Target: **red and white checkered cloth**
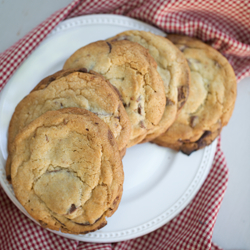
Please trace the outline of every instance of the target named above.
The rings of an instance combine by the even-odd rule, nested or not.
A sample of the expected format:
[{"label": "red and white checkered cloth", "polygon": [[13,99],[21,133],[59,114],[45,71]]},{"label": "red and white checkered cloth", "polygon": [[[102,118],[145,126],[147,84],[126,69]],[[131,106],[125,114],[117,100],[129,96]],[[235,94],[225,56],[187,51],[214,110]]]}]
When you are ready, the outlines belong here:
[{"label": "red and white checkered cloth", "polygon": [[[61,21],[72,17],[89,14],[108,13],[124,15],[141,20],[156,26],[168,33],[177,33],[197,37],[207,42],[224,54],[229,60],[235,71],[238,80],[250,75],[250,2],[246,0],[241,1],[231,0],[157,0],[75,0],[65,8],[58,11],[34,29],[22,39],[0,55],[0,90],[4,87],[10,77],[25,59],[56,26]],[[36,225],[19,211],[7,197],[0,187],[0,203],[1,207],[0,220],[0,249],[4,250],[15,249],[50,249],[125,250],[201,249],[221,249],[211,242],[214,225],[227,185],[228,177],[228,171],[224,156],[220,149],[220,140],[219,140],[212,168],[204,184],[190,204],[177,216],[163,227],[147,235],[128,241],[110,244],[96,244],[79,242],[58,236]]]}]

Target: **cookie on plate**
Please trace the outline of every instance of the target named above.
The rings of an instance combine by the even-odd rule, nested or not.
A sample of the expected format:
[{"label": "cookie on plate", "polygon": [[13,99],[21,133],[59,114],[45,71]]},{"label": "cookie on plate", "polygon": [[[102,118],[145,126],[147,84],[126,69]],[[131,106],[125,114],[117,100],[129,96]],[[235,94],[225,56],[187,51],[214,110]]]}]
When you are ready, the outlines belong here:
[{"label": "cookie on plate", "polygon": [[14,147],[11,169],[11,173],[13,188],[17,198],[31,216],[36,220],[44,227],[72,234],[85,234],[99,229],[107,224],[106,217],[110,217],[116,210],[120,202],[122,194],[124,177],[122,163],[117,144],[112,132],[107,125],[97,116],[91,112],[83,109],[75,108],[69,108],[56,111],[49,111],[34,120],[25,127],[16,137],[13,143]]},{"label": "cookie on plate", "polygon": [[215,138],[219,135],[223,126],[227,125],[233,111],[236,97],[237,88],[235,75],[233,70],[226,58],[213,48],[196,39],[184,36],[176,35],[169,35],[168,37],[184,54],[187,59],[191,73],[191,80],[189,97],[187,102],[184,106],[174,124],[163,134],[154,140],[153,142],[159,145],[168,147],[182,152],[188,155],[195,151],[212,143]]},{"label": "cookie on plate", "polygon": [[117,41],[113,42],[97,41],[81,48],[68,58],[64,65],[64,69],[84,67],[89,70],[93,70],[103,75],[115,87],[116,87],[121,96],[125,108],[130,119],[132,130],[128,148],[142,141],[147,135],[147,134],[157,126],[161,119],[166,105],[166,98],[164,92],[163,82],[157,70],[157,64],[144,47],[136,43],[128,41]]},{"label": "cookie on plate", "polygon": [[11,145],[19,131],[29,123],[44,113],[51,110],[56,110],[69,107],[77,107],[86,109],[94,113],[102,119],[109,126],[117,141],[118,147],[123,155],[130,138],[130,132],[131,128],[129,118],[118,95],[111,84],[100,75],[94,72],[86,73],[86,69],[81,69],[79,70],[71,70],[58,72],[42,80],[31,93],[22,100],[17,106],[10,122],[8,137],[8,146],[9,154],[6,165],[6,173],[9,177],[11,160]]},{"label": "cookie on plate", "polygon": [[146,142],[152,140],[167,130],[171,126],[187,99],[189,90],[190,74],[189,68],[185,58],[183,54],[178,50],[174,44],[164,37],[156,35],[152,33],[143,31],[135,30],[129,30],[121,33],[111,38],[107,39],[108,42],[123,40],[128,40],[139,44],[146,48],[157,63],[157,69],[163,80],[164,84],[165,93],[167,101],[163,116],[161,120],[158,125],[153,128],[147,135],[142,142]]}]

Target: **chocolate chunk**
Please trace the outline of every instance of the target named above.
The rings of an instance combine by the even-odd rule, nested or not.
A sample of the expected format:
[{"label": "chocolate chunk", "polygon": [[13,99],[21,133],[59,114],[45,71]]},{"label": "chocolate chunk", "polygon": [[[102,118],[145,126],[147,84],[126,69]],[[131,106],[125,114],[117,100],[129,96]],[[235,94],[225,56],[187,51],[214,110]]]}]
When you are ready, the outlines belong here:
[{"label": "chocolate chunk", "polygon": [[86,131],[89,131],[88,127],[87,129],[86,127]]},{"label": "chocolate chunk", "polygon": [[193,128],[196,126],[199,120],[199,117],[197,116],[194,116],[190,117],[190,126]]},{"label": "chocolate chunk", "polygon": [[205,147],[207,145],[207,141],[205,139],[213,133],[210,131],[205,131],[202,135],[198,141],[196,141],[197,145],[198,145],[198,149]]},{"label": "chocolate chunk", "polygon": [[187,99],[189,90],[187,86],[182,86],[178,87],[178,109],[180,109],[185,103]]},{"label": "chocolate chunk", "polygon": [[186,86],[182,86],[178,87],[178,102],[181,102],[182,100],[186,100],[187,95],[187,91],[188,91]]},{"label": "chocolate chunk", "polygon": [[77,210],[77,206],[76,208],[75,204],[72,204],[68,212],[68,214],[70,214],[76,211]]},{"label": "chocolate chunk", "polygon": [[210,131],[205,131],[202,136],[201,136],[199,140],[203,139],[210,135],[211,135],[212,132]]},{"label": "chocolate chunk", "polygon": [[11,175],[7,175],[7,177],[6,177],[8,181],[11,181]]},{"label": "chocolate chunk", "polygon": [[110,131],[112,130],[108,130],[108,138],[112,146],[114,146],[115,142],[114,141],[114,137],[112,132]]},{"label": "chocolate chunk", "polygon": [[141,115],[142,108],[140,104],[138,106],[138,113]]},{"label": "chocolate chunk", "polygon": [[145,125],[144,125],[143,121],[140,121],[139,123],[140,127],[146,129]]},{"label": "chocolate chunk", "polygon": [[82,68],[78,69],[78,72],[87,73],[89,71],[85,68]]},{"label": "chocolate chunk", "polygon": [[197,150],[202,148],[206,146],[207,144],[205,140],[199,140],[197,143],[198,146]]},{"label": "chocolate chunk", "polygon": [[[53,76],[49,78],[47,83],[45,87],[39,88],[36,90],[40,89],[43,89],[47,87],[49,84],[55,80],[56,80],[56,77]],[[36,86],[35,90],[37,88]],[[40,85],[40,84],[39,83],[39,85]],[[41,84],[41,86],[42,86],[42,85]]]},{"label": "chocolate chunk", "polygon": [[130,103],[126,104],[127,103],[123,103],[123,105],[125,108],[130,106]]},{"label": "chocolate chunk", "polygon": [[191,142],[186,140],[186,143],[183,142],[182,146],[180,147],[180,151],[185,154],[189,156],[190,154],[199,149],[196,142]]},{"label": "chocolate chunk", "polygon": [[112,45],[108,42],[106,42],[109,47],[109,53],[111,53],[112,47]]},{"label": "chocolate chunk", "polygon": [[204,131],[204,132],[200,138],[200,139],[195,142],[183,141],[184,144],[185,142],[187,143],[182,145],[184,146],[180,149],[184,154],[189,155],[195,151],[199,150],[199,149],[203,148],[209,144],[211,142],[206,140],[208,136],[209,136],[213,133],[210,131]]},{"label": "chocolate chunk", "polygon": [[46,223],[41,220],[38,221],[43,228],[46,228],[47,227],[47,223]]},{"label": "chocolate chunk", "polygon": [[45,134],[46,140],[48,143],[49,141],[48,136]]},{"label": "chocolate chunk", "polygon": [[64,104],[60,103],[61,108],[64,106],[62,105]]}]

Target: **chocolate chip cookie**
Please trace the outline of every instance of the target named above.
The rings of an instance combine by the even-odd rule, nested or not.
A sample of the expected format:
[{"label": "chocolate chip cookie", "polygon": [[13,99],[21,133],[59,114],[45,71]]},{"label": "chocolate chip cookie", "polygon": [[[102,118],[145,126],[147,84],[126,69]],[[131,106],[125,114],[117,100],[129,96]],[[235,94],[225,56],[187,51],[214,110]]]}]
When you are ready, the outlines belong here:
[{"label": "chocolate chip cookie", "polygon": [[46,78],[39,83],[34,90],[19,103],[16,108],[9,125],[8,144],[9,155],[7,160],[6,167],[7,176],[9,176],[10,171],[9,167],[11,163],[11,145],[19,131],[29,123],[44,113],[51,110],[56,110],[69,107],[77,107],[86,109],[92,112],[101,118],[110,128],[118,144],[119,149],[123,155],[130,138],[130,133],[131,127],[129,118],[118,95],[111,84],[100,75],[92,71],[87,74],[86,69],[76,70],[60,71]]},{"label": "chocolate chip cookie", "polygon": [[166,104],[166,99],[164,91],[163,81],[157,71],[157,65],[155,61],[146,49],[137,43],[123,40],[111,42],[99,41],[92,43],[81,48],[68,58],[64,65],[64,69],[84,67],[89,70],[93,70],[103,75],[117,90],[119,92],[126,110],[130,119],[132,130],[128,148],[142,141],[150,131],[154,130],[160,121],[164,112]]},{"label": "chocolate chip cookie", "polygon": [[85,234],[96,230],[106,225],[106,217],[110,217],[116,210],[121,199],[124,179],[122,163],[117,144],[112,132],[107,125],[97,116],[91,112],[83,109],[75,108],[69,108],[56,111],[49,111],[34,120],[25,127],[16,137],[13,143],[14,147],[11,169],[12,182],[14,191],[17,198],[31,216],[35,219],[44,227],[72,234]]},{"label": "chocolate chip cookie", "polygon": [[186,58],[190,67],[191,75],[190,94],[187,102],[184,106],[174,124],[163,134],[154,140],[153,142],[159,145],[169,147],[182,152],[188,155],[194,151],[209,145],[220,133],[223,126],[227,125],[233,111],[236,97],[236,91],[237,91],[235,74],[227,59],[221,55],[218,51],[198,40],[184,36],[174,35],[169,35],[168,38],[182,51]]},{"label": "chocolate chip cookie", "polygon": [[187,99],[189,90],[190,74],[189,68],[185,58],[183,54],[178,50],[174,44],[164,37],[156,35],[152,33],[143,31],[134,30],[126,31],[106,40],[109,42],[121,40],[128,40],[139,44],[146,48],[157,63],[157,69],[163,80],[166,98],[166,105],[163,117],[157,126],[149,132],[142,142],[146,142],[152,140],[167,130],[174,121],[177,115],[180,111]]}]

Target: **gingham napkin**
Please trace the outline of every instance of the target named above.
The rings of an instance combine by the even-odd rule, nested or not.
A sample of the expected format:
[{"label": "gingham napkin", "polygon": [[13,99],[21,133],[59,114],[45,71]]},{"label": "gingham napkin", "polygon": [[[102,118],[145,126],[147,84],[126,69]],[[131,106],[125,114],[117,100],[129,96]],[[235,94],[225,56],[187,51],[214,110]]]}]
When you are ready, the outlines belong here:
[{"label": "gingham napkin", "polygon": [[[234,69],[238,80],[250,75],[250,4],[248,0],[242,1],[224,0],[195,0],[191,1],[179,0],[154,0],[75,0],[65,8],[58,11],[34,29],[26,36],[0,55],[0,92],[14,72],[27,57],[56,26],[62,20],[73,17],[88,14],[109,13],[129,16],[154,25],[168,33],[177,33],[197,37],[210,44],[226,56]],[[208,176],[198,193],[192,201],[178,216],[161,228],[147,235],[132,240],[111,244],[96,244],[79,242],[58,236],[36,225],[19,211],[12,203],[0,187],[0,249],[4,250],[15,249],[53,249],[120,250],[124,250],[203,249],[221,249],[211,242],[214,225],[227,186],[228,172],[225,159],[220,148],[220,138],[212,167]]]}]

